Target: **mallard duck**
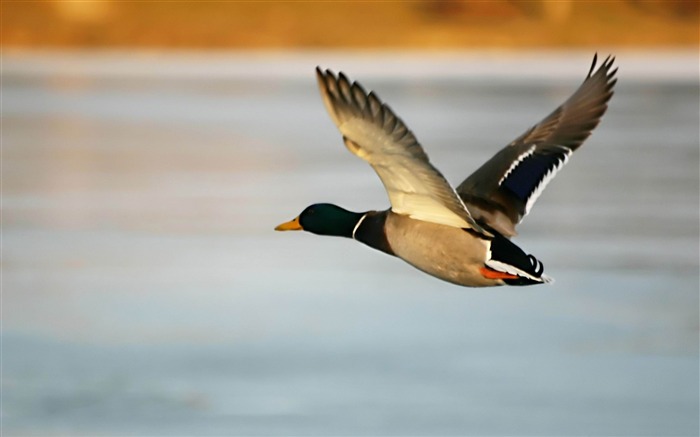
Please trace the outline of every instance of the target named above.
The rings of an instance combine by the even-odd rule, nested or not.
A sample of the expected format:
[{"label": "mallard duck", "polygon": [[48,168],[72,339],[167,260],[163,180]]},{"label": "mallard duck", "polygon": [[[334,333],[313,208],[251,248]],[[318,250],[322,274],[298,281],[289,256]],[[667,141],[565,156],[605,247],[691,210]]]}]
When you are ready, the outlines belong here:
[{"label": "mallard duck", "polygon": [[320,235],[352,238],[371,247],[401,259],[425,273],[457,285],[473,287],[540,284],[553,281],[544,272],[543,264],[510,241],[516,234],[515,227],[529,212],[542,191],[595,128],[606,111],[615,83],[614,58],[608,57],[596,71],[597,54],[587,76],[580,87],[561,106],[502,149],[462,182],[455,190],[431,163],[415,135],[374,92],[367,93],[359,83],[350,81],[345,75],[317,67],[316,73],[321,94],[328,113],[342,135],[346,147],[373,167],[387,191],[392,208],[382,211],[353,212],[332,204],[321,203],[309,206],[297,217],[276,227],[278,231],[303,230]]}]

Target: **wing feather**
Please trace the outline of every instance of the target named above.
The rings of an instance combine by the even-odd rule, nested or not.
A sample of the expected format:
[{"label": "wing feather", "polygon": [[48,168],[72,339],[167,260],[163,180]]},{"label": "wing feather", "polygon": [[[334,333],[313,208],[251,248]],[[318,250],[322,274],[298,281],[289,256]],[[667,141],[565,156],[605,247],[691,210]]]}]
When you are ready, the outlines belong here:
[{"label": "wing feather", "polygon": [[461,199],[439,171],[430,164],[428,157],[414,135],[394,113],[388,105],[382,103],[374,92],[367,93],[357,82],[351,83],[343,73],[336,75],[330,70],[323,71],[317,67],[317,76],[322,97],[329,114],[341,133],[348,149],[371,165],[379,176],[388,194],[393,212],[421,220],[462,228],[470,228],[488,235],[473,219]]},{"label": "wing feather", "polygon": [[617,68],[613,69],[614,58],[608,57],[596,71],[597,54],[586,78],[577,90],[560,106],[541,121],[506,146],[461,183],[456,190],[476,219],[487,224],[506,236],[516,235],[515,227],[530,210],[540,193],[568,160],[569,156],[581,145],[599,123],[607,108],[607,104],[613,93]]}]

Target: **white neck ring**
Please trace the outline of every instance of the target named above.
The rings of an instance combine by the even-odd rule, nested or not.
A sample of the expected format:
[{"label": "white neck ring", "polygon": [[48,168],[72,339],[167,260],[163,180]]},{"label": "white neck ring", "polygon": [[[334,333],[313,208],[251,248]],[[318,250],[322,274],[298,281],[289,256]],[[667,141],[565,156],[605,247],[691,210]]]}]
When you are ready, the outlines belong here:
[{"label": "white neck ring", "polygon": [[352,238],[355,239],[355,234],[366,217],[368,213],[365,213],[358,221],[353,230],[352,234]]}]

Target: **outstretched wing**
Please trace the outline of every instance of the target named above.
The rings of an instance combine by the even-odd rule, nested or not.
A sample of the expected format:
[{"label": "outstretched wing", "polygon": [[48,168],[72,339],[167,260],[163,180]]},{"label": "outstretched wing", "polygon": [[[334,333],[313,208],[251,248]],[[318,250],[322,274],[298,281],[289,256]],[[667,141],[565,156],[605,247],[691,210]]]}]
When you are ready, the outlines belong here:
[{"label": "outstretched wing", "polygon": [[458,186],[457,191],[474,217],[506,236],[516,235],[515,227],[530,210],[542,191],[575,150],[580,146],[598,124],[613,93],[616,69],[612,69],[614,58],[608,57],[595,73],[597,54],[586,79],[571,97],[549,115],[501,150]]},{"label": "outstretched wing", "polygon": [[343,73],[336,75],[330,70],[323,71],[317,67],[317,76],[321,94],[327,110],[341,133],[348,149],[371,165],[379,176],[388,194],[393,212],[421,220],[461,228],[470,228],[482,232],[482,228],[473,220],[461,199],[439,171],[431,165],[427,156],[414,135],[389,107],[381,102],[374,92],[367,94],[357,82],[351,84]]}]

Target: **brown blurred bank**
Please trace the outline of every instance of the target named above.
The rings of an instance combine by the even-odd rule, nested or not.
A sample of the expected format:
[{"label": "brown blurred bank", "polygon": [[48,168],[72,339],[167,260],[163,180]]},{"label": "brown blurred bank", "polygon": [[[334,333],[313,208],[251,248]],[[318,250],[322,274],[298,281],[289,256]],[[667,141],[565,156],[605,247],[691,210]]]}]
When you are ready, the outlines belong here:
[{"label": "brown blurred bank", "polygon": [[489,47],[532,47],[631,46],[648,47],[681,46],[698,46],[700,2],[696,0],[522,1],[510,0],[480,1],[219,1],[126,1],[112,0],[90,1],[24,1],[2,0],[2,46],[16,48],[119,48],[123,47],[195,49],[288,48],[446,48],[463,49]]}]

